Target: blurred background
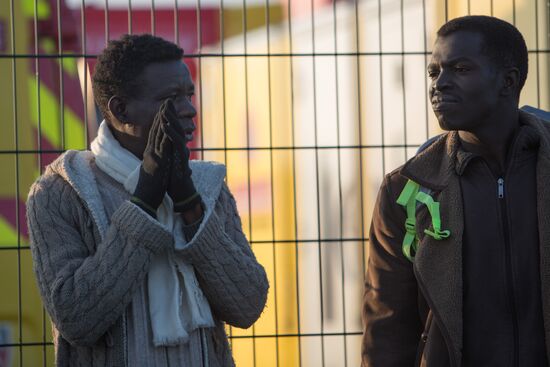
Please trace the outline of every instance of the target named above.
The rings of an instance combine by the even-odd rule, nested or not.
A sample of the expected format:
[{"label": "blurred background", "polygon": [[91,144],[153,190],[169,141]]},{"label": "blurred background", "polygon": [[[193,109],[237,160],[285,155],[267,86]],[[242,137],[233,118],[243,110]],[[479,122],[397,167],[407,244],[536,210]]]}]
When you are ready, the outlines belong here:
[{"label": "blurred background", "polygon": [[193,149],[194,158],[224,162],[228,167],[227,182],[236,197],[245,232],[257,256],[267,270],[271,286],[266,309],[256,324],[248,330],[227,328],[237,366],[358,366],[360,362],[361,305],[371,211],[383,175],[406,161],[426,139],[439,131],[427,99],[426,67],[436,31],[446,20],[468,14],[494,15],[515,24],[525,36],[529,51],[529,76],[520,102],[549,110],[549,1],[535,0],[340,0],[0,0],[0,366],[52,366],[54,357],[49,318],[42,307],[34,279],[25,216],[25,203],[29,187],[48,164],[67,149],[87,149],[101,119],[92,100],[91,83],[96,58],[108,41],[126,33],[153,33],[183,46],[196,85],[197,129]]}]

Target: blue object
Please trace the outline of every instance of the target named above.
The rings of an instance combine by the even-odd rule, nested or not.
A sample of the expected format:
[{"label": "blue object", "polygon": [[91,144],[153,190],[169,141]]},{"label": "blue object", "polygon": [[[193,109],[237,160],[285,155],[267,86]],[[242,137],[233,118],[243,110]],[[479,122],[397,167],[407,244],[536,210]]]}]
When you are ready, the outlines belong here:
[{"label": "blue object", "polygon": [[535,115],[541,119],[546,121],[550,121],[550,112],[546,111],[527,105],[521,107],[521,110]]}]

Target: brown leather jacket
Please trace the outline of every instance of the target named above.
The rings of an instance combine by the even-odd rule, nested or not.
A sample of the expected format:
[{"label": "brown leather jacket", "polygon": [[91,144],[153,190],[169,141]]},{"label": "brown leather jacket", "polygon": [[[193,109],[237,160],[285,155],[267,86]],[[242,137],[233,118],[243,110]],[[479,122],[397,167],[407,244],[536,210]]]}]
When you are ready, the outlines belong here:
[{"label": "brown leather jacket", "polygon": [[[444,135],[404,165],[386,176],[380,190],[373,215],[369,245],[369,258],[366,277],[363,310],[364,331],[362,349],[362,367],[391,367],[422,366],[429,367],[462,366],[463,336],[463,238],[464,228],[462,195],[459,178],[456,171],[459,151],[458,133],[451,132]],[[532,127],[540,138],[536,170],[540,259],[540,269],[542,312],[545,327],[546,355],[550,349],[550,185],[550,124],[542,121],[533,115],[519,111],[522,124]],[[433,192],[440,204],[442,228],[451,230],[451,236],[443,241],[424,235],[423,230],[431,226],[431,218],[424,206],[418,208],[416,212],[419,247],[413,264],[402,255],[402,243],[405,232],[404,224],[406,219],[405,209],[395,202],[409,178]]]}]

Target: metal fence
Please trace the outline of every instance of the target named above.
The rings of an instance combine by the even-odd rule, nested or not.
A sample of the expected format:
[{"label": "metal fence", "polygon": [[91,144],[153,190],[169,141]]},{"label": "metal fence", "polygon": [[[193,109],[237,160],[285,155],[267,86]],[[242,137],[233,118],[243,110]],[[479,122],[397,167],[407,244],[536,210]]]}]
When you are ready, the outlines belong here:
[{"label": "metal fence", "polygon": [[86,149],[96,132],[100,117],[91,98],[91,78],[96,57],[108,41],[126,33],[154,33],[182,46],[197,88],[198,132],[193,149],[194,158],[224,162],[228,167],[227,183],[236,197],[245,232],[257,256],[266,269],[271,285],[266,309],[252,329],[227,328],[237,366],[357,366],[360,360],[361,302],[370,216],[382,175],[403,163],[427,137],[436,133],[438,127],[427,101],[426,67],[437,28],[448,19],[467,14],[492,14],[516,24],[528,42],[530,71],[521,102],[549,110],[548,2],[540,0],[367,0],[361,1],[289,0],[0,0],[0,208],[0,366],[52,366],[54,357],[49,318],[42,307],[34,280],[25,219],[25,203],[27,190],[46,165],[67,149]]}]

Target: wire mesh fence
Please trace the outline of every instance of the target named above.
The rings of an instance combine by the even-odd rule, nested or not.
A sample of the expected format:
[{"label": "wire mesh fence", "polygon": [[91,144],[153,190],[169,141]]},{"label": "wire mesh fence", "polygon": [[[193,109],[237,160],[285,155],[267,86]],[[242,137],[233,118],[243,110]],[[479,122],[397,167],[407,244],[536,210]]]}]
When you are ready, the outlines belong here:
[{"label": "wire mesh fence", "polygon": [[91,96],[91,81],[96,57],[108,41],[126,33],[153,33],[181,45],[198,91],[195,97],[198,131],[192,151],[195,158],[222,162],[227,165],[227,183],[236,197],[245,232],[258,259],[265,266],[271,285],[266,310],[251,329],[227,328],[237,366],[355,366],[359,364],[361,332],[360,312],[370,216],[382,175],[403,163],[427,137],[437,132],[437,124],[428,105],[426,67],[437,28],[448,19],[467,14],[492,14],[515,24],[525,36],[529,51],[530,73],[520,102],[549,110],[548,1],[536,0],[384,0],[343,1],[309,0],[1,0],[0,7],[0,106],[2,133],[0,137],[0,317],[0,366],[52,366],[54,357],[50,321],[41,304],[33,276],[25,217],[25,200],[30,185],[52,161],[67,149],[87,149],[101,119]]}]

